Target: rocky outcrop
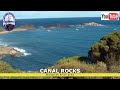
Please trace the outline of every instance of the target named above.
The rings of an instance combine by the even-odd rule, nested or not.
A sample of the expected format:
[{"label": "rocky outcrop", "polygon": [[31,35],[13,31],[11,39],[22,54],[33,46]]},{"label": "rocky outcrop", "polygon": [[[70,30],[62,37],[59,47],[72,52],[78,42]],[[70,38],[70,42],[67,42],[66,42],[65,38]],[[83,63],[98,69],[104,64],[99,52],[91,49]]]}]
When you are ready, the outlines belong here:
[{"label": "rocky outcrop", "polygon": [[47,29],[56,28],[65,28],[70,27],[68,25],[58,24],[54,24],[52,25],[48,25],[43,27]]},{"label": "rocky outcrop", "polygon": [[34,29],[32,30],[37,29],[37,27],[33,25],[29,24],[30,25],[23,25],[15,28],[14,30],[29,30]]},{"label": "rocky outcrop", "polygon": [[8,47],[4,46],[0,46],[0,57],[2,57],[6,55],[19,56],[23,56],[24,54],[18,51],[13,48]]},{"label": "rocky outcrop", "polygon": [[92,46],[90,50],[89,51],[88,56],[89,60],[96,63],[98,61],[102,61],[106,63],[107,64],[111,65],[112,64],[119,63],[120,65],[120,31],[116,32],[115,32],[105,36],[102,38],[101,39],[99,42]]},{"label": "rocky outcrop", "polygon": [[95,22],[91,22],[89,23],[84,23],[81,25],[88,26],[103,26],[103,25]]},{"label": "rocky outcrop", "polygon": [[44,26],[42,26],[46,29],[59,28],[74,28],[84,26],[103,26],[103,25],[95,22],[91,22],[89,23],[85,23],[73,25],[69,25],[57,24],[50,25]]}]

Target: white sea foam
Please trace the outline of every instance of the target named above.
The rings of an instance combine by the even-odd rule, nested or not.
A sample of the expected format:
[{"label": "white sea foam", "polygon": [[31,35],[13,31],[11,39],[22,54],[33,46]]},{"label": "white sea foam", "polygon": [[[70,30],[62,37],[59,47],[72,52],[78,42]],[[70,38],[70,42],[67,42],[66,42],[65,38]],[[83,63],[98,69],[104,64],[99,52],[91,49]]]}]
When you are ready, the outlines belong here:
[{"label": "white sea foam", "polygon": [[24,56],[31,55],[31,53],[27,53],[26,50],[16,47],[11,47],[18,51],[24,54]]},{"label": "white sea foam", "polygon": [[75,29],[78,31],[80,29]]},{"label": "white sea foam", "polygon": [[51,32],[51,30],[46,30],[49,32]]},{"label": "white sea foam", "polygon": [[[16,47],[10,47],[13,48],[18,51],[24,54],[24,56],[31,55],[31,53],[27,53],[26,50]],[[3,41],[4,40],[0,39],[0,46],[7,46],[5,47],[10,46],[6,43],[1,41]]]}]

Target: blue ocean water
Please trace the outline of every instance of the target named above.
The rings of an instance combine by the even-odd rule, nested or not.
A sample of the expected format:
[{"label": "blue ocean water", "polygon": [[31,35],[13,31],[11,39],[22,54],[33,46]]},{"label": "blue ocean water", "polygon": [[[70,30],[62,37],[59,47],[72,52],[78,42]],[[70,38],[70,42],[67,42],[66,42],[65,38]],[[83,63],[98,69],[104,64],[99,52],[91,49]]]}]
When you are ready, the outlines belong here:
[{"label": "blue ocean water", "polygon": [[37,71],[42,68],[46,68],[55,64],[56,62],[64,57],[77,56],[86,56],[88,55],[88,51],[92,45],[99,41],[102,37],[112,32],[120,30],[120,21],[101,21],[100,18],[53,18],[49,19],[29,19],[17,20],[16,25],[19,26],[27,24],[32,24],[36,26],[43,26],[53,24],[57,24],[74,25],[89,22],[94,22],[99,23],[104,25],[106,26],[86,26],[78,28],[57,28],[50,31],[40,29],[38,30],[33,30],[14,32],[2,35],[0,35],[0,45],[4,45],[15,48],[16,49],[24,53],[26,55],[24,56],[18,57],[14,57],[8,56],[4,58],[5,61],[9,63],[13,66],[25,71]]}]

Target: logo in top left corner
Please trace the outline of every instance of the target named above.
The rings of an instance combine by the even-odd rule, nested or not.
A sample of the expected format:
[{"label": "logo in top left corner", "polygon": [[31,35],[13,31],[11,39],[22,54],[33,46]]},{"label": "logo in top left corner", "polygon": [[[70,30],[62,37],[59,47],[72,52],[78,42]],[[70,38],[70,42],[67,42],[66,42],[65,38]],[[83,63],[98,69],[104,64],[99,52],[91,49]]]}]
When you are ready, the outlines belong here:
[{"label": "logo in top left corner", "polygon": [[10,12],[6,13],[3,17],[3,26],[5,30],[10,31],[14,29],[15,27],[15,16]]}]

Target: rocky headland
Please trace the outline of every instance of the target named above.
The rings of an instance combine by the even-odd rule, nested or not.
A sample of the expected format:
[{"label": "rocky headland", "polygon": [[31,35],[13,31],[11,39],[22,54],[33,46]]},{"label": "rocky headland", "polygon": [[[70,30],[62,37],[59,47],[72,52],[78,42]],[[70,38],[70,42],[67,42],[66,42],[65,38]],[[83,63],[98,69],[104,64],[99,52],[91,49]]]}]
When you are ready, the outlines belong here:
[{"label": "rocky headland", "polygon": [[5,46],[0,46],[0,56],[1,58],[7,55],[18,56],[23,56],[24,54],[19,51],[18,51],[13,48],[12,48]]}]

